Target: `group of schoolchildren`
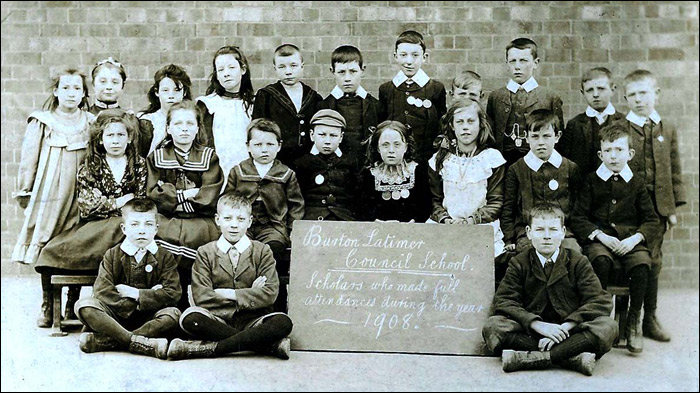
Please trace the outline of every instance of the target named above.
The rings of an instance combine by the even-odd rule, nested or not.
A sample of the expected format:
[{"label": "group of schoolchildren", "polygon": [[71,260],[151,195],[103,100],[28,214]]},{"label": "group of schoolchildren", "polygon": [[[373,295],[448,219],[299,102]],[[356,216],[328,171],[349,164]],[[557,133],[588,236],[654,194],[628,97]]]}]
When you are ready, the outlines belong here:
[{"label": "group of schoolchildren", "polygon": [[[511,78],[505,87],[493,91],[484,110],[481,78],[470,70],[453,79],[449,108],[445,87],[421,70],[428,53],[421,34],[407,30],[396,40],[394,56],[400,70],[392,80],[380,85],[378,101],[360,85],[364,66],[359,49],[345,45],[332,52],[331,69],[337,83],[326,99],[300,81],[304,65],[300,49],[289,43],[276,48],[273,65],[280,80],[254,93],[247,59],[238,46],[226,46],[216,51],[207,94],[192,101],[191,81],[183,68],[172,64],[156,71],[147,109],[136,116],[119,108],[118,100],[127,77],[123,65],[111,58],[98,62],[91,72],[96,101],[89,107],[86,78],[73,68],[56,77],[44,111],[31,113],[23,147],[16,198],[27,213],[12,259],[34,264],[42,277],[43,299],[39,327],[51,324],[51,274],[98,272],[92,297],[78,300],[80,288],[69,287],[67,313],[85,323],[79,346],[85,352],[123,349],[164,359],[207,357],[249,350],[288,359],[292,322],[286,314],[286,290],[278,278],[289,274],[288,248],[294,220],[396,221],[492,226],[497,287],[493,314],[482,331],[490,351],[501,356],[504,371],[563,366],[591,376],[597,358],[608,352],[618,335],[625,337],[628,351],[642,352],[642,336],[665,342],[671,339],[655,318],[663,234],[677,222],[675,208],[685,203],[675,129],[656,112],[659,91],[654,74],[640,69],[624,77],[624,95],[631,110],[625,117],[610,103],[616,87],[609,69],[601,67],[586,71],[580,86],[589,108],[564,125],[561,99],[533,78],[539,62],[535,41],[518,37],[505,48]],[[605,290],[609,284],[630,284],[629,319],[623,333],[611,318],[612,299]]]}]

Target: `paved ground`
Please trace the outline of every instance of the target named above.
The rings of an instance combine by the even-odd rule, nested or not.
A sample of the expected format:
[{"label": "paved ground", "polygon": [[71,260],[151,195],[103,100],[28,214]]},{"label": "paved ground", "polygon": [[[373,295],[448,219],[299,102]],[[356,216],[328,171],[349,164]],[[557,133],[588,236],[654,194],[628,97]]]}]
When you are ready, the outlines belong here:
[{"label": "paved ground", "polygon": [[40,301],[40,285],[37,276],[2,279],[1,336],[1,355],[2,391],[66,390],[105,391],[137,390],[156,391],[235,391],[244,390],[385,391],[400,390],[417,391],[436,390],[577,391],[584,390],[607,391],[698,391],[699,332],[698,325],[699,302],[697,290],[666,290],[661,293],[659,316],[673,334],[673,342],[666,344],[646,340],[644,352],[636,357],[621,349],[615,349],[600,360],[594,377],[586,377],[567,370],[555,370],[506,374],[501,371],[500,359],[483,357],[311,352],[293,352],[289,361],[250,355],[242,355],[216,359],[202,359],[173,362],[120,353],[83,354],[78,348],[78,332],[59,338],[49,337],[49,330],[34,327]]}]

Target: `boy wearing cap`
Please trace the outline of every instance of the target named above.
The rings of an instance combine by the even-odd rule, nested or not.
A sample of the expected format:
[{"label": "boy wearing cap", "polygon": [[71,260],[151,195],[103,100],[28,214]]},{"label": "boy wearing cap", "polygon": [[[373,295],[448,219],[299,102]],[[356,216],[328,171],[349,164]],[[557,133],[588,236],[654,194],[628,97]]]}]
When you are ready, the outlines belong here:
[{"label": "boy wearing cap", "polygon": [[400,70],[392,80],[381,85],[379,89],[379,96],[380,108],[379,121],[392,120],[403,123],[411,128],[416,144],[416,158],[418,162],[426,163],[434,153],[433,143],[440,130],[439,120],[446,112],[446,91],[444,85],[440,82],[430,78],[422,69],[423,62],[427,59],[426,46],[422,35],[418,32],[409,30],[400,34],[395,43],[394,58],[399,66]]},{"label": "boy wearing cap", "polygon": [[304,65],[302,55],[298,47],[291,44],[284,44],[275,49],[273,65],[279,80],[275,83],[264,87],[257,92],[254,104],[252,119],[265,118],[272,120],[280,126],[282,133],[282,146],[277,158],[283,163],[289,165],[310,147],[309,136],[309,120],[317,110],[322,98],[317,92],[299,80],[303,75],[303,69]]},{"label": "boy wearing cap", "polygon": [[321,104],[322,108],[335,110],[342,115],[346,122],[346,126],[341,147],[344,153],[352,155],[362,159],[367,151],[369,139],[378,124],[379,101],[361,86],[362,75],[365,68],[360,50],[352,45],[343,45],[334,50],[331,57],[331,71],[335,77],[336,85],[330,93]]},{"label": "boy wearing cap", "polygon": [[305,220],[330,220],[355,221],[354,203],[357,199],[360,164],[357,158],[343,153],[339,148],[347,122],[336,110],[324,109],[317,112],[311,120],[311,138],[313,145],[310,151],[295,161],[294,165],[305,202]]}]

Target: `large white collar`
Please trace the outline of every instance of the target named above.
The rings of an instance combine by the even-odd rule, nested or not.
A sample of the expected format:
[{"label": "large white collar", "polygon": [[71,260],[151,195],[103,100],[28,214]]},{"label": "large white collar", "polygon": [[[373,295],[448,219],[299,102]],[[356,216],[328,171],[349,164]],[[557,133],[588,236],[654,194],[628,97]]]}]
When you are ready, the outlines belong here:
[{"label": "large white collar", "polygon": [[249,238],[245,235],[234,245],[227,241],[222,234],[216,243],[219,250],[226,254],[227,254],[233,246],[238,251],[240,255],[249,248],[252,244]]},{"label": "large white collar", "polygon": [[563,157],[554,149],[550,157],[547,161],[544,161],[534,155],[533,151],[529,151],[524,158],[524,160],[527,166],[534,171],[538,171],[545,162],[549,162],[556,168],[558,168],[562,165]]},{"label": "large white collar", "polygon": [[[411,79],[422,88],[429,82],[430,78],[422,69],[419,69],[417,73],[413,77],[409,78]],[[397,87],[409,79],[403,72],[404,71],[399,71],[396,75],[392,80],[393,84]]]},{"label": "large white collar", "polygon": [[508,90],[512,92],[512,93],[516,93],[521,86],[528,94],[530,92],[539,86],[538,82],[533,78],[535,77],[530,77],[526,82],[521,85],[511,79],[509,81],[506,86]]},{"label": "large white collar", "polygon": [[[120,246],[120,249],[130,256],[134,256],[140,248],[132,243],[127,239],[125,239]],[[158,246],[154,240],[144,248],[152,254],[156,254],[158,250]]]},{"label": "large white collar", "polygon": [[[540,251],[535,250],[537,256],[543,267],[544,267],[547,260],[543,255],[538,252]],[[560,251],[558,247],[555,252],[553,254],[551,258],[552,262],[556,264]]]},{"label": "large white collar", "polygon": [[[311,149],[310,153],[313,155],[317,155],[321,153],[320,152],[314,144]],[[334,152],[338,157],[342,157],[342,152],[339,147]]]},{"label": "large white collar", "polygon": [[[615,173],[608,168],[603,162],[596,171],[597,176],[604,181],[608,181]],[[627,164],[619,174],[625,181],[625,182],[629,183],[633,176],[633,172]]]},{"label": "large white collar", "polygon": [[[330,94],[337,99],[339,99],[343,97],[344,96],[344,92],[336,85],[334,89],[332,90]],[[364,100],[367,96],[367,91],[361,86],[359,86],[355,93],[357,93],[355,94]]]},{"label": "large white collar", "polygon": [[599,112],[595,109],[590,106],[587,107],[585,114],[589,117],[593,118],[594,117],[598,119],[598,123],[601,124],[604,122],[606,116],[614,115],[616,110],[612,103],[609,103],[603,112]]},{"label": "large white collar", "polygon": [[[646,122],[647,118],[639,115],[634,112],[630,110],[626,117],[627,120],[643,128]],[[655,124],[659,124],[661,120],[660,116],[656,110],[653,111],[649,117]]]}]

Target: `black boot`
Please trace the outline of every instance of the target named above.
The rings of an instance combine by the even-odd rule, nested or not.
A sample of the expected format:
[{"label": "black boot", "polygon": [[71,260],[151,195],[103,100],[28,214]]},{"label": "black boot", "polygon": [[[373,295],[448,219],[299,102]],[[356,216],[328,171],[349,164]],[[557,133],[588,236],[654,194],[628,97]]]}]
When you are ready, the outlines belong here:
[{"label": "black boot", "polygon": [[650,338],[657,341],[664,342],[669,342],[671,339],[670,335],[662,328],[657,319],[654,313],[649,313],[645,312],[642,326],[643,336]]},{"label": "black boot", "polygon": [[643,342],[641,321],[639,313],[635,313],[631,312],[628,316],[626,329],[625,329],[627,340],[626,347],[630,352],[635,353],[641,353],[643,350]]},{"label": "black boot", "polygon": [[53,314],[53,296],[52,287],[50,283],[50,276],[46,275],[42,275],[42,299],[41,310],[40,315],[37,320],[37,326],[41,328],[46,328],[52,326]]},{"label": "black boot", "polygon": [[75,304],[79,299],[81,290],[81,286],[72,285],[68,287],[67,297],[67,301],[65,311],[64,320],[76,320],[78,319],[75,313],[74,308]]}]

